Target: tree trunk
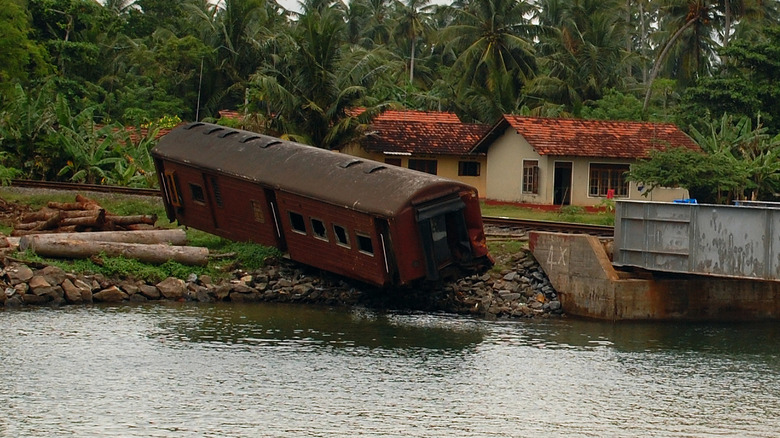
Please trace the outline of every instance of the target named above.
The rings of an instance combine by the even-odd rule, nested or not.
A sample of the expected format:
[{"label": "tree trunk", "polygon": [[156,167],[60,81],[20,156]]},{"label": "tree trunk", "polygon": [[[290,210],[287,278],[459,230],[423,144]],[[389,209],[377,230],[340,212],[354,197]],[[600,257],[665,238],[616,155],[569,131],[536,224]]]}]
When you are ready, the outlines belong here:
[{"label": "tree trunk", "polygon": [[415,58],[415,43],[416,37],[413,37],[412,42],[411,48],[410,69],[410,85],[413,85],[414,78]]},{"label": "tree trunk", "polygon": [[209,250],[203,247],[173,246],[162,244],[143,244],[108,242],[93,242],[69,239],[55,240],[40,239],[40,236],[33,236],[30,245],[30,249],[37,254],[46,257],[81,258],[87,258],[103,254],[114,257],[120,256],[139,260],[143,262],[159,264],[171,260],[188,265],[207,265]]},{"label": "tree trunk", "polygon": [[140,215],[122,216],[118,216],[108,215],[106,218],[107,221],[111,222],[116,225],[122,225],[120,226],[135,224],[143,224],[154,225],[157,220],[157,215]]},{"label": "tree trunk", "polygon": [[171,229],[169,230],[129,231],[117,231],[95,232],[44,234],[34,234],[25,236],[20,239],[19,245],[21,250],[23,251],[29,248],[34,240],[41,242],[46,241],[69,240],[110,242],[123,243],[148,244],[168,244],[180,246],[186,244],[186,234],[184,230],[178,229]]},{"label": "tree trunk", "polygon": [[692,26],[699,18],[697,15],[689,20],[686,24],[676,31],[666,44],[656,60],[650,75],[642,110],[643,114],[646,114],[647,109],[651,95],[652,89],[652,85],[668,52],[683,32]]}]

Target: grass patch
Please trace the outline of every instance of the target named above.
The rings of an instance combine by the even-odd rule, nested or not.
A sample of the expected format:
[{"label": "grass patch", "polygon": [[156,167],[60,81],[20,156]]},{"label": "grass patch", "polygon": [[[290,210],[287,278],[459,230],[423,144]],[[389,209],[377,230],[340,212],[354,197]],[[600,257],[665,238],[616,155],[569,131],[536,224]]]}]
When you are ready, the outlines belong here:
[{"label": "grass patch", "polygon": [[589,212],[585,208],[578,206],[566,206],[562,207],[558,210],[546,210],[508,205],[492,205],[481,202],[481,211],[484,216],[493,216],[533,220],[559,221],[600,225],[614,225],[614,207],[605,206],[598,212]]},{"label": "grass patch", "polygon": [[[43,258],[31,252],[17,252],[13,257],[26,263],[52,265],[77,274],[98,274],[113,278],[130,278],[151,282],[158,282],[168,277],[175,277],[185,279],[192,274],[201,275],[206,274],[215,279],[226,278],[230,271],[239,267],[248,270],[254,270],[262,267],[267,258],[282,256],[278,249],[251,243],[236,242],[193,229],[186,229],[188,245],[208,248],[211,254],[225,256],[212,258],[207,266],[191,266],[172,261],[168,261],[159,265],[150,264],[123,257],[109,257],[102,255],[88,259],[69,259]],[[137,197],[109,194],[90,194],[89,197],[111,213],[118,215],[129,215],[154,214],[158,216],[157,225],[163,227],[177,227],[168,222],[161,198],[154,197]],[[34,211],[44,207],[50,202],[75,202],[75,193],[28,193],[8,188],[0,189],[0,197],[8,202],[14,202],[29,205]],[[7,235],[12,231],[10,226],[3,225],[0,229]]]},{"label": "grass patch", "polygon": [[173,261],[168,261],[160,265],[147,264],[134,259],[122,257],[109,257],[101,255],[88,259],[67,259],[43,258],[34,253],[28,252],[17,253],[16,259],[26,263],[52,265],[69,272],[86,275],[91,274],[98,274],[110,278],[123,278],[133,279],[156,283],[168,277],[174,277],[185,279],[191,274],[202,275],[202,274],[219,275],[218,271],[211,267],[189,266]]}]

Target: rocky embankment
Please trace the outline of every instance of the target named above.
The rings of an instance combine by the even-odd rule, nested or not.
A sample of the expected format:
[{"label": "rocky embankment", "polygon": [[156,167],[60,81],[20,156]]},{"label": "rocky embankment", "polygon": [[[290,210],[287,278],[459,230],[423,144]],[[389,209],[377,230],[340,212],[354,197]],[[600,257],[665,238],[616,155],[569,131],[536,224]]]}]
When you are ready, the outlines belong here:
[{"label": "rocky embankment", "polygon": [[530,253],[520,252],[501,264],[513,267],[499,273],[493,271],[462,278],[457,281],[423,287],[387,289],[374,288],[285,260],[271,260],[264,268],[253,272],[233,271],[230,280],[214,281],[207,276],[192,275],[186,280],[168,278],[156,284],[126,279],[111,279],[96,275],[76,275],[52,266],[33,268],[24,264],[7,260],[0,274],[0,305],[8,308],[32,305],[56,306],[73,304],[143,302],[163,300],[201,302],[284,302],[350,306],[359,305],[376,308],[439,311],[495,317],[523,317],[563,315],[556,293]]}]

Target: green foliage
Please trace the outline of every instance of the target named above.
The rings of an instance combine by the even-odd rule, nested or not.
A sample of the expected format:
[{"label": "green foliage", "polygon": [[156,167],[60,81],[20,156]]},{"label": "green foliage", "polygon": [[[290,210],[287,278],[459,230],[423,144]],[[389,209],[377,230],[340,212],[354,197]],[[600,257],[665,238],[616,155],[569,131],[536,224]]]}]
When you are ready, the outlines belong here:
[{"label": "green foliage", "polygon": [[585,210],[584,207],[572,205],[561,206],[558,215],[562,221],[577,222],[579,217],[585,214]]},{"label": "green foliage", "polygon": [[210,251],[225,254],[234,254],[230,261],[236,260],[242,268],[251,270],[264,266],[266,259],[273,258],[281,256],[281,252],[277,249],[272,247],[267,247],[257,244],[249,242],[236,242],[213,235],[195,230],[190,230],[188,233],[188,241],[190,245],[209,248]]},{"label": "green foliage", "polygon": [[701,121],[708,119],[710,114],[717,115],[727,113],[739,117],[754,117],[760,113],[763,123],[772,133],[780,133],[780,84],[777,80],[777,73],[780,69],[780,25],[770,28],[765,28],[761,38],[736,40],[728,47],[719,51],[728,61],[719,75],[701,77],[694,86],[687,90],[680,108],[681,119],[685,122],[703,128]]},{"label": "green foliage", "polygon": [[11,0],[0,0],[0,26],[3,30],[0,34],[0,51],[3,55],[3,61],[0,65],[0,95],[4,94],[10,90],[14,84],[27,84],[31,74],[41,77],[49,73],[50,67],[46,61],[46,54],[42,47],[34,41],[30,40],[28,36],[31,30],[30,25],[30,18],[26,11],[19,2]]},{"label": "green foliage", "polygon": [[615,89],[609,89],[601,99],[592,102],[583,107],[581,112],[581,116],[586,119],[607,120],[619,120],[638,121],[642,120],[642,102],[635,96],[631,94],[625,94]]},{"label": "green foliage", "polygon": [[744,117],[737,120],[726,114],[718,121],[710,121],[704,131],[693,128],[692,135],[705,152],[704,154],[683,148],[672,148],[662,151],[653,151],[648,159],[640,160],[631,166],[628,179],[649,185],[648,193],[657,186],[687,188],[692,196],[701,202],[716,203],[729,203],[736,199],[744,199],[748,194],[753,199],[769,199],[777,191],[780,180],[780,164],[777,159],[780,152],[780,139],[769,137],[763,127],[754,128],[749,118]]}]

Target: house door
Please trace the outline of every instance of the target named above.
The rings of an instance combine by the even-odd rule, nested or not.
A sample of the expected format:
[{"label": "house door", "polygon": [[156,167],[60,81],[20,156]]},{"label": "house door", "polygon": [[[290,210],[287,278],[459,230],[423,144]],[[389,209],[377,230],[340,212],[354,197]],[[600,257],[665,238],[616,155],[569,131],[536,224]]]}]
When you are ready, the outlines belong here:
[{"label": "house door", "polygon": [[554,196],[553,203],[556,205],[569,205],[571,202],[572,168],[572,162],[556,162],[554,172],[554,181],[553,186]]}]

